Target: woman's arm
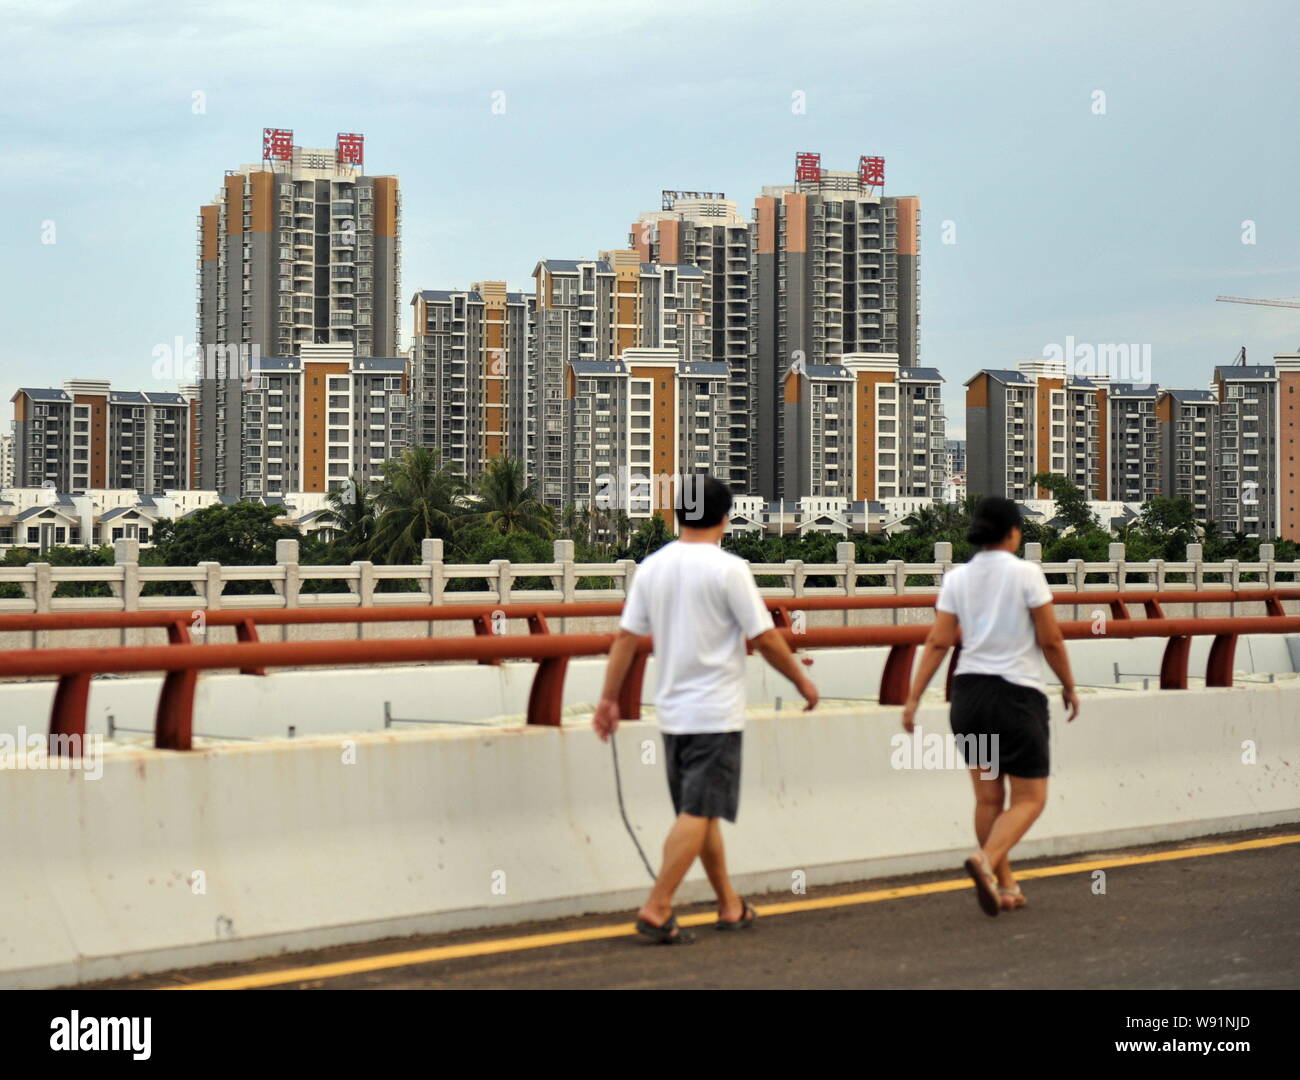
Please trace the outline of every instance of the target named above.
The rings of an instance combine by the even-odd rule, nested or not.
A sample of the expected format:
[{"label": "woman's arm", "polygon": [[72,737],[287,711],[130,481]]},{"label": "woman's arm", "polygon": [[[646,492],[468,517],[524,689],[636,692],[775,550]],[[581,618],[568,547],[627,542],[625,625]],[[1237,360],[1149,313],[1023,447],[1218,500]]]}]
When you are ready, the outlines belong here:
[{"label": "woman's arm", "polygon": [[1054,605],[1051,601],[1031,610],[1037,641],[1047,662],[1062,684],[1062,698],[1068,712],[1067,720],[1071,721],[1078,716],[1079,703],[1063,635],[1055,616]]},{"label": "woman's arm", "polygon": [[955,614],[936,610],[935,621],[925,643],[924,651],[907,700],[904,706],[902,719],[904,730],[913,732],[915,715],[921,697],[947,653],[956,640],[958,622]]}]

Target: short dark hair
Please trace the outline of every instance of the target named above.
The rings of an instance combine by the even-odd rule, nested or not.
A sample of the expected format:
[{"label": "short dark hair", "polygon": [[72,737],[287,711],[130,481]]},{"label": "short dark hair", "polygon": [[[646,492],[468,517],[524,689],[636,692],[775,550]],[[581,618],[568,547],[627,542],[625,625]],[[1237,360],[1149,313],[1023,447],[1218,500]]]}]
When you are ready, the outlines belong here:
[{"label": "short dark hair", "polygon": [[977,505],[967,537],[969,542],[982,547],[1000,543],[1008,536],[1013,528],[1023,528],[1023,520],[1018,505],[1013,501],[1003,497],[989,496],[982,499]]},{"label": "short dark hair", "polygon": [[723,522],[729,513],[733,500],[730,488],[725,483],[707,474],[700,473],[679,476],[676,496],[674,500],[676,517],[680,526],[703,529],[711,528]]}]

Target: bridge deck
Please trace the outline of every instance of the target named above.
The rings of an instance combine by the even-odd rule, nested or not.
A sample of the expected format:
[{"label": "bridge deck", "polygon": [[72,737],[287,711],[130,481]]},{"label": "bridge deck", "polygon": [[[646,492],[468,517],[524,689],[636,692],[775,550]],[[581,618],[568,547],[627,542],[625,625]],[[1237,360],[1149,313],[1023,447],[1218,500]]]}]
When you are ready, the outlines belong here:
[{"label": "bridge deck", "polygon": [[[170,973],[100,986],[315,989],[628,988],[1076,988],[1295,988],[1300,985],[1300,831],[1294,825],[1199,840],[1028,862],[1018,866],[1030,907],[990,919],[979,912],[961,870],[812,889],[802,897],[786,893],[753,898],[761,916],[752,931],[719,935],[707,927],[714,914],[701,906],[683,909],[683,922],[696,925],[697,944],[679,949],[650,946],[633,934],[630,922],[599,916],[344,947],[257,962]],[[1098,871],[1104,872],[1105,893],[1095,892]]]}]

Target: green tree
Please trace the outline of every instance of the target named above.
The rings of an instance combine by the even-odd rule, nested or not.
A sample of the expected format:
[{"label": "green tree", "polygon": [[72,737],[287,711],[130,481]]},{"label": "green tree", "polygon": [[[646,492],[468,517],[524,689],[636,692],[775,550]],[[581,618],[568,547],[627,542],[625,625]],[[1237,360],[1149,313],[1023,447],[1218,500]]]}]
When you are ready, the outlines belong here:
[{"label": "green tree", "polygon": [[438,453],[422,446],[408,448],[400,457],[383,462],[383,480],[376,486],[375,499],[378,514],[371,546],[371,554],[375,561],[391,564],[410,564],[418,561],[421,543],[426,538],[451,539],[465,511],[466,482],[456,470],[442,464]]},{"label": "green tree", "polygon": [[489,462],[480,480],[477,497],[466,521],[475,525],[482,525],[501,535],[526,532],[548,539],[555,535],[553,512],[541,501],[535,484],[526,480],[523,464],[515,458],[501,457]]},{"label": "green tree", "polygon": [[1087,494],[1072,481],[1060,474],[1052,473],[1039,473],[1032,478],[1032,482],[1047,489],[1051,493],[1056,505],[1056,516],[1062,520],[1067,527],[1079,533],[1086,533],[1100,529],[1100,523],[1087,504]]},{"label": "green tree", "polygon": [[327,507],[318,520],[331,527],[334,535],[331,545],[334,555],[344,562],[350,562],[366,557],[373,541],[376,523],[376,499],[374,489],[359,475],[353,475],[344,485],[329,492],[327,496]]},{"label": "green tree", "polygon": [[653,516],[643,523],[631,537],[626,550],[626,556],[639,562],[666,544],[673,541],[674,537],[660,513],[656,512]]}]

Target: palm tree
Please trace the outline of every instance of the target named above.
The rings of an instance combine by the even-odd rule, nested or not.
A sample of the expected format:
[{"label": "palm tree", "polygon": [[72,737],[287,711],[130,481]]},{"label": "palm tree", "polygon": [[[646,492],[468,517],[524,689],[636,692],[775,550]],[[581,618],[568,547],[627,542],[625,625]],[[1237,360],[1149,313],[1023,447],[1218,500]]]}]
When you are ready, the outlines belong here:
[{"label": "palm tree", "polygon": [[327,496],[327,508],[318,516],[321,522],[331,528],[332,538],[344,551],[348,559],[360,558],[367,553],[373,538],[376,523],[375,490],[359,475],[353,475],[340,487],[331,490]]},{"label": "palm tree", "polygon": [[378,561],[394,564],[410,564],[418,561],[421,542],[426,538],[447,538],[454,532],[465,509],[466,484],[464,478],[452,468],[443,465],[437,452],[422,446],[410,447],[399,457],[383,462],[383,478],[374,493],[378,514],[371,545],[372,556]]},{"label": "palm tree", "polygon": [[554,536],[554,518],[551,510],[538,496],[536,485],[526,481],[523,465],[519,460],[509,457],[500,457],[489,461],[480,480],[478,494],[469,518],[475,524],[484,525],[500,535],[510,535],[517,532],[527,532],[548,539]]}]

